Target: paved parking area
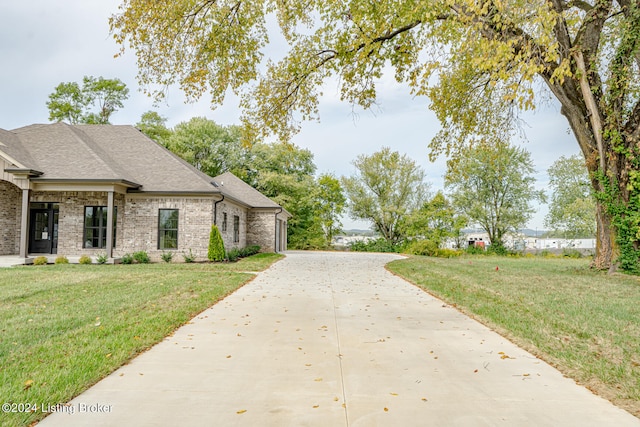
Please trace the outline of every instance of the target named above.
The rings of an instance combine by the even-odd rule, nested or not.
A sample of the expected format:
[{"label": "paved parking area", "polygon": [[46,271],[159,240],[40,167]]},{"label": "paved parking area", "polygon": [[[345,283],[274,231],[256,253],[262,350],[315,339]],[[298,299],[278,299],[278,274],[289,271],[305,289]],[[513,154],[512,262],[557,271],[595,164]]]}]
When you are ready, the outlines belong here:
[{"label": "paved parking area", "polygon": [[384,264],[398,257],[387,254],[290,252],[285,259],[258,275],[255,280],[201,314],[164,341],[126,365],[71,402],[65,411],[48,416],[40,425],[49,426],[363,426],[640,426],[640,420],[588,391],[521,348],[384,269]]}]

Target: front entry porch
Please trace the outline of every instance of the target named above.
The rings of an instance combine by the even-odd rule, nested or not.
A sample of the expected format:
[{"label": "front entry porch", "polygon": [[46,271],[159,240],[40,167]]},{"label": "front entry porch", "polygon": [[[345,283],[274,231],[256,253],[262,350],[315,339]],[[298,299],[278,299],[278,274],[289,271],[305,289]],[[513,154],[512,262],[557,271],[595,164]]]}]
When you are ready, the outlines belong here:
[{"label": "front entry porch", "polygon": [[34,259],[30,258],[24,258],[17,255],[2,255],[0,258],[0,268],[10,267],[22,265],[32,264]]},{"label": "front entry porch", "polygon": [[29,254],[42,254],[44,255],[57,253],[58,239],[58,229],[59,207],[58,203],[30,203],[29,226]]},{"label": "front entry porch", "polygon": [[[0,256],[0,268],[5,268],[26,265],[32,265],[36,257],[41,256],[46,256],[48,260],[48,264],[54,264],[57,257],[57,255],[29,254],[29,257],[25,258],[21,257],[18,255],[4,255]],[[78,264],[81,256],[77,255],[78,256],[68,256],[67,258],[70,264]],[[121,264],[121,258],[109,258],[105,264]],[[92,263],[97,264],[96,256],[92,256]]]}]

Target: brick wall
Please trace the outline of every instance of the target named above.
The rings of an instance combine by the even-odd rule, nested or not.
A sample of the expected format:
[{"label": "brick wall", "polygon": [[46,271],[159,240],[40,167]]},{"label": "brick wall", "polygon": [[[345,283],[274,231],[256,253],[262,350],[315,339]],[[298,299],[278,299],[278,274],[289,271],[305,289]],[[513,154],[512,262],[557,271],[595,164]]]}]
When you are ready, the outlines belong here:
[{"label": "brick wall", "polygon": [[178,249],[174,251],[174,263],[183,261],[182,254],[191,251],[200,260],[207,259],[207,253],[210,229],[213,222],[213,198],[161,197],[140,197],[127,195],[124,213],[124,221],[122,245],[118,245],[114,254],[118,256],[139,251],[146,251],[154,261],[159,261],[163,250],[158,249],[158,223],[159,209],[178,209]]},{"label": "brick wall", "polygon": [[[214,198],[166,197],[145,197],[141,195],[130,195],[114,194],[114,203],[117,208],[116,221],[116,243],[113,253],[116,257],[139,251],[146,251],[153,261],[159,261],[163,250],[158,249],[158,221],[159,209],[179,209],[178,237],[178,248],[175,252],[173,260],[179,262],[183,261],[182,254],[192,251],[200,261],[206,259],[210,230],[213,223]],[[104,253],[105,249],[95,248],[83,248],[84,226],[84,206],[107,206],[107,192],[32,192],[30,202],[59,203],[58,242],[58,254],[70,256],[83,254],[94,255]],[[273,212],[255,211],[248,213],[247,209],[232,202],[226,201],[217,205],[218,223],[227,250],[252,245],[260,245],[263,251],[274,251],[274,241],[275,237],[274,216]],[[6,181],[0,181],[0,238],[0,254],[4,252],[15,254],[19,251],[19,232],[21,201],[21,190]],[[234,216],[239,216],[239,242],[234,242]],[[227,213],[227,230],[222,232],[223,213]]]},{"label": "brick wall", "polygon": [[0,255],[15,255],[19,253],[22,193],[20,189],[13,184],[4,180],[0,180]]},{"label": "brick wall", "polygon": [[[222,236],[226,250],[234,248],[243,248],[247,246],[247,209],[230,202],[226,202],[219,203],[217,207],[217,224]],[[239,216],[239,242],[234,242],[234,216]],[[227,213],[227,225],[226,232],[223,228],[224,214]]]},{"label": "brick wall", "polygon": [[[93,255],[105,253],[105,249],[93,248],[83,248],[84,228],[84,216],[85,206],[107,206],[108,196],[106,192],[32,192],[30,202],[59,203],[58,247],[57,254],[70,256],[84,254]],[[116,249],[122,246],[123,230],[124,195],[114,194],[114,204],[117,210],[116,215]]]},{"label": "brick wall", "polygon": [[262,252],[275,252],[275,216],[274,212],[266,211],[253,210],[248,212],[247,219],[247,245],[259,245]]}]

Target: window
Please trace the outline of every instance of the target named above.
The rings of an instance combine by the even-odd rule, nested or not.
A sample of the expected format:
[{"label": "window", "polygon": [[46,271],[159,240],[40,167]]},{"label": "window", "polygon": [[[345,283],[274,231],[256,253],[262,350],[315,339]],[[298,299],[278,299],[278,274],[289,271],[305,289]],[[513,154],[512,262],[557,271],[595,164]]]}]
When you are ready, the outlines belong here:
[{"label": "window", "polygon": [[235,216],[235,214],[233,218],[234,222],[234,227],[233,231],[234,243],[238,243],[240,240],[239,225],[240,227],[240,220],[239,216]]},{"label": "window", "polygon": [[160,209],[159,212],[158,239],[158,249],[178,249],[178,221],[179,213],[178,209]]},{"label": "window", "polygon": [[[83,245],[84,248],[106,248],[107,226],[107,214],[108,210],[106,206],[85,206],[84,234]],[[117,212],[117,207],[114,207],[113,224],[113,247],[116,247],[116,234]]]},{"label": "window", "polygon": [[227,214],[225,211],[223,214],[223,218],[221,231],[224,232],[228,231],[227,230]]}]

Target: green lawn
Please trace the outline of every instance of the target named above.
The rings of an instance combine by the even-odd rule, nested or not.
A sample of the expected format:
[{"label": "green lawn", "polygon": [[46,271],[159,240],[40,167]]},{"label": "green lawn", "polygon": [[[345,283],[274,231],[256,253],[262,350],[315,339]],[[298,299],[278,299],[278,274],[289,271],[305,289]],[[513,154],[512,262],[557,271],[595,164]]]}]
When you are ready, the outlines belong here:
[{"label": "green lawn", "polygon": [[638,277],[608,274],[588,269],[588,260],[535,258],[507,258],[478,256],[447,259],[416,257],[392,262],[388,267],[392,272],[404,277],[467,314],[479,320],[556,367],[568,376],[637,416],[640,416],[640,281]]},{"label": "green lawn", "polygon": [[[161,340],[197,314],[249,281],[254,275],[245,272],[262,270],[283,256],[272,254],[260,254],[231,264],[76,265],[32,266],[0,270],[0,403],[65,403],[123,364]],[[23,414],[0,412],[0,426],[27,425],[42,417],[41,413]]]}]

